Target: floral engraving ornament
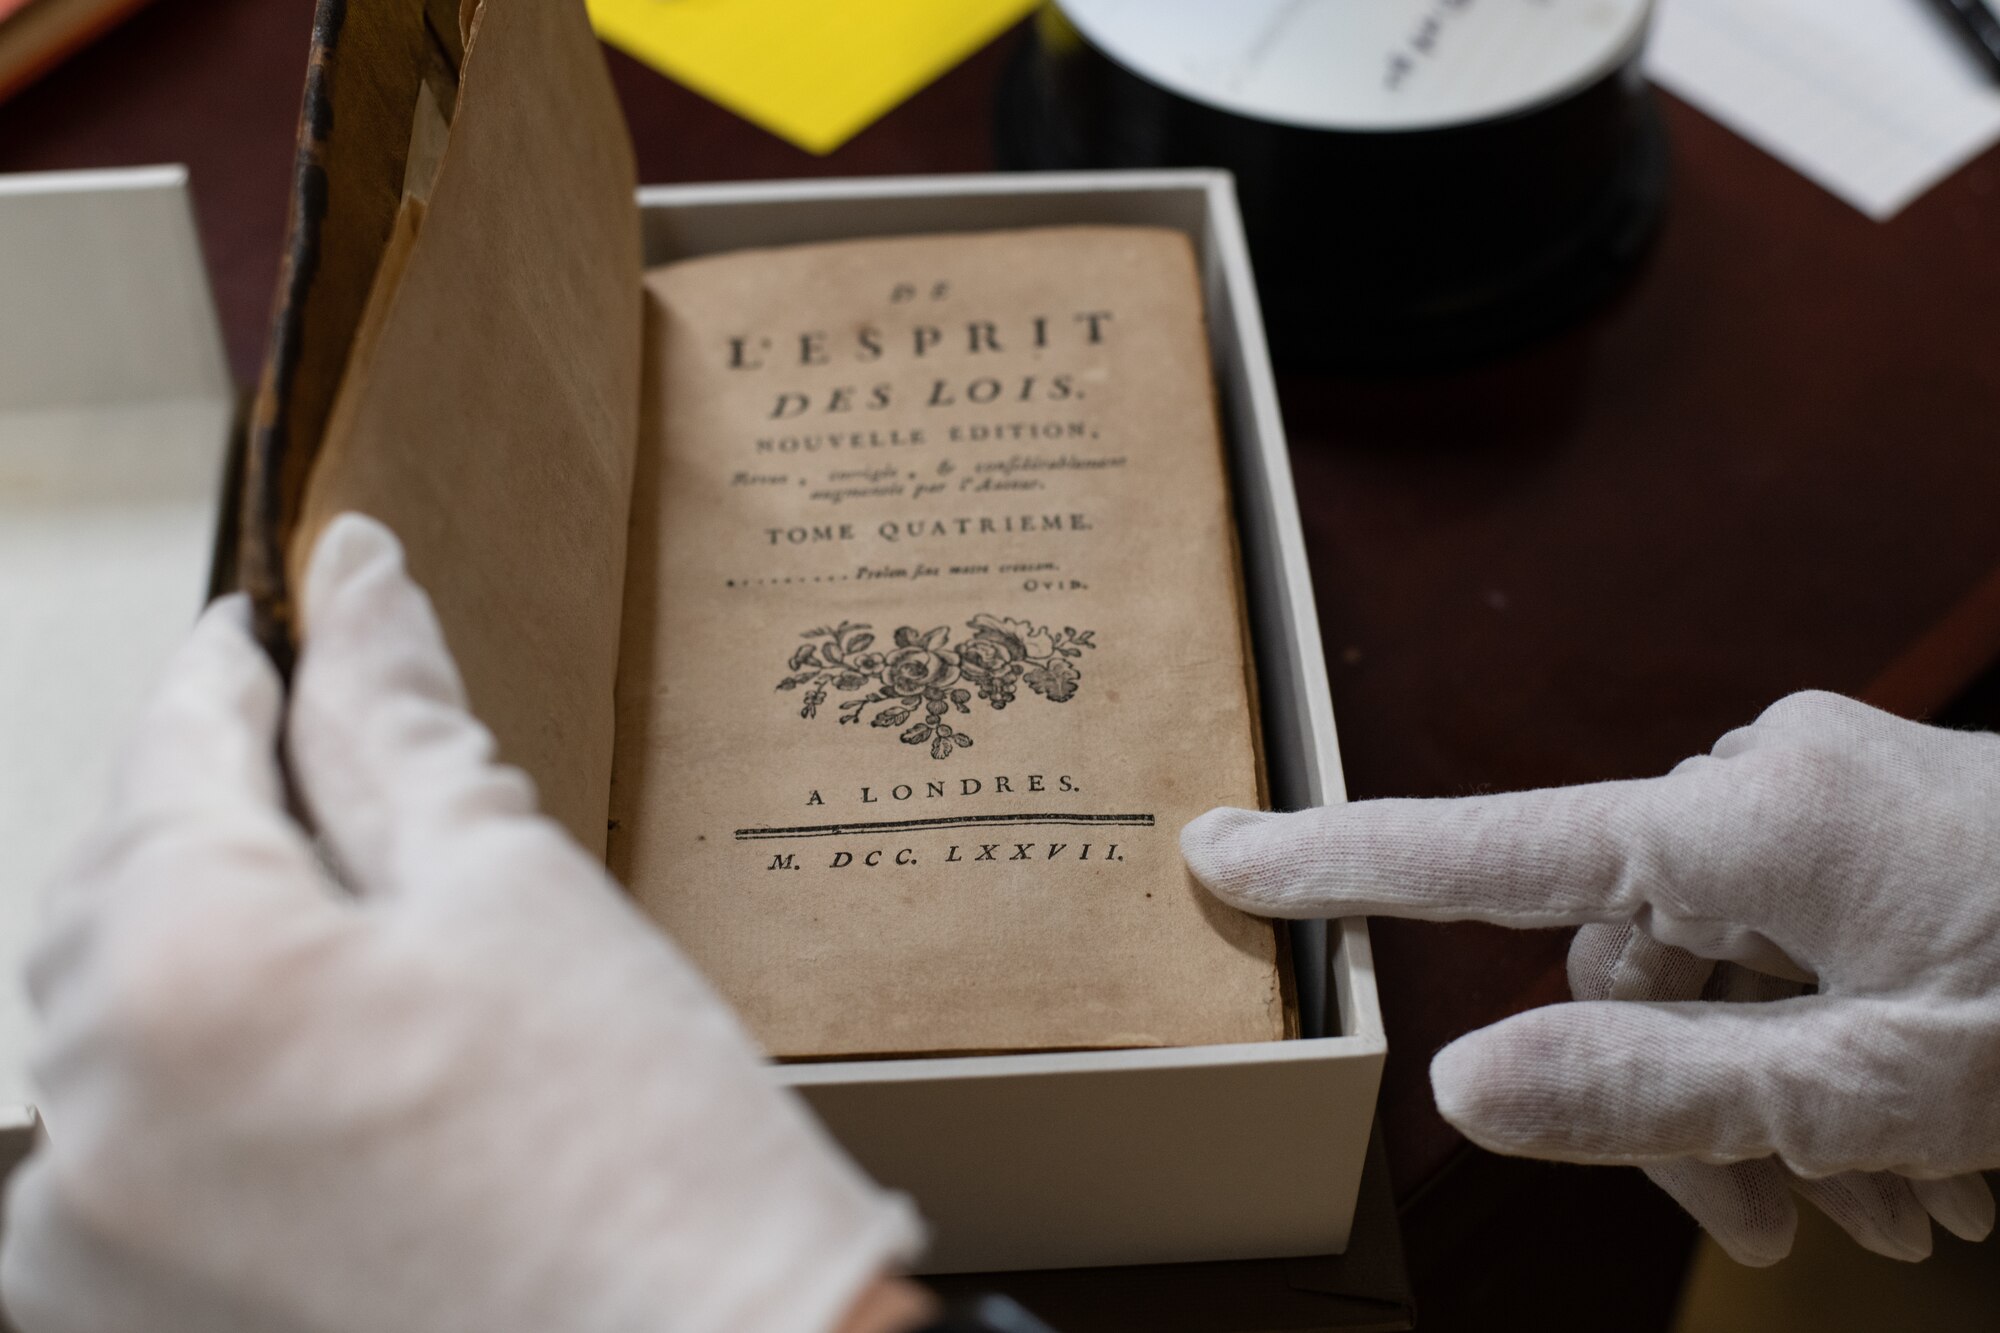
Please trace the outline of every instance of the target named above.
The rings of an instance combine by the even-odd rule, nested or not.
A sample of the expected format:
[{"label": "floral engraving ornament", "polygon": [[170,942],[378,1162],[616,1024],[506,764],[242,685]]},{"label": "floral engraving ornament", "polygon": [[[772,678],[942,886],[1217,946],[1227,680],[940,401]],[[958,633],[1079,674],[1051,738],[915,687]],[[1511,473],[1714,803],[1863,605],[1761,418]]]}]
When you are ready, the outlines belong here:
[{"label": "floral engraving ornament", "polygon": [[1053,703],[1066,703],[1075,696],[1081,679],[1075,660],[1094,645],[1092,631],[1054,630],[1022,621],[981,614],[966,622],[973,634],[953,647],[950,626],[941,626],[923,634],[909,625],[895,630],[893,648],[878,652],[870,625],[846,623],[807,631],[789,663],[791,674],[777,684],[780,691],[806,690],[799,716],[812,720],[833,691],[868,693],[839,703],[839,723],[903,729],[898,738],[908,745],[928,744],[933,759],[946,760],[955,749],[973,746],[972,738],[952,725],[952,715],[971,715],[974,695],[998,711],[1014,701],[1021,686]]}]

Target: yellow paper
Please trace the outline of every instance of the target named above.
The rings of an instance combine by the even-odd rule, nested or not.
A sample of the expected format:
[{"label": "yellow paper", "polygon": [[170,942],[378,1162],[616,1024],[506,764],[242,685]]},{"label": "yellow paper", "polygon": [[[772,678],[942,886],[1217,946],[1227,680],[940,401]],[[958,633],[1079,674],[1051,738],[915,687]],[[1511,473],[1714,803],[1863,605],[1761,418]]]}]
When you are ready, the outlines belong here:
[{"label": "yellow paper", "polygon": [[766,129],[814,153],[827,154],[1034,9],[1039,0],[590,0],[589,12],[601,38]]}]

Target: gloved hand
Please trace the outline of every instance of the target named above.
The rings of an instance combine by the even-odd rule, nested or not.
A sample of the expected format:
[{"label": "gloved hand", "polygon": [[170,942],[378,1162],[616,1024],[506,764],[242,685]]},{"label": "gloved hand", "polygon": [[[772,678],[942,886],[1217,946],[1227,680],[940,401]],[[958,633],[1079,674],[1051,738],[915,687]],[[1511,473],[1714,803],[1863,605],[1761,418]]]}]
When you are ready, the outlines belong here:
[{"label": "gloved hand", "polygon": [[1538,927],[1581,925],[1569,958],[1575,1002],[1518,1015],[1446,1045],[1430,1066],[1436,1102],[1447,1121],[1490,1151],[1574,1162],[1642,1165],[1741,1262],[1766,1265],[1789,1253],[1796,1222],[1791,1190],[1816,1203],[1870,1250],[1911,1260],[1930,1253],[1928,1213],[1960,1237],[1982,1239],[1994,1225],[1994,1199],[1975,1172],[2000,1164],[2000,737],[1913,725],[1837,695],[1796,694],[1662,778],[1451,800],[1380,800],[1283,816],[1215,810],[1187,828],[1182,848],[1196,875],[1222,898],[1250,912],[1285,917],[1380,915]]},{"label": "gloved hand", "polygon": [[920,1234],[909,1206],[868,1183],[791,1097],[775,1090],[740,1025],[673,946],[633,909],[596,863],[542,816],[524,777],[493,762],[491,738],[472,718],[428,602],[404,574],[396,541],[375,522],[347,516],[326,530],[304,588],[308,631],[289,723],[294,771],[352,895],[341,893],[279,801],[279,682],[250,638],[240,598],[213,607],[175,660],[122,765],[110,809],[58,897],[29,975],[42,1026],[33,1066],[49,1137],[14,1179],[8,1195],[0,1292],[24,1333],[336,1333],[662,1333],[811,1333],[832,1328],[883,1269],[911,1256]]}]

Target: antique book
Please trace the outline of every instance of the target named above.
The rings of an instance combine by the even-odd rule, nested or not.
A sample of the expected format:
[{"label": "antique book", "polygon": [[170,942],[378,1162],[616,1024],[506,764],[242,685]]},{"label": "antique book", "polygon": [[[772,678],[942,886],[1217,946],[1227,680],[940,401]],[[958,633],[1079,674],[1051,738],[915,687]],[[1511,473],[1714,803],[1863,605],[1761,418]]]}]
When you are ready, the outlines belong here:
[{"label": "antique book", "polygon": [[1180,232],[1105,228],[868,241],[706,258],[645,278],[631,145],[582,7],[522,0],[321,0],[273,341],[248,432],[234,567],[280,664],[311,631],[293,597],[318,535],[336,514],[363,511],[391,525],[436,608],[476,713],[539,790],[543,809],[608,864],[707,972],[774,1055],[794,1059],[1221,1043],[1287,1036],[1290,1003],[1279,932],[1208,897],[1178,858],[1179,827],[1214,804],[1259,804],[1257,735],[1229,504],[1193,257]]},{"label": "antique book", "polygon": [[1228,492],[1192,249],[1183,233],[1159,229],[1095,227],[843,242],[697,258],[649,274],[642,413],[618,674],[609,848],[611,868],[735,1005],[778,1058],[1187,1045],[1276,1039],[1286,1034],[1285,964],[1274,925],[1225,909],[1191,879],[1177,851],[1180,827],[1215,804],[1260,804],[1256,723]]}]

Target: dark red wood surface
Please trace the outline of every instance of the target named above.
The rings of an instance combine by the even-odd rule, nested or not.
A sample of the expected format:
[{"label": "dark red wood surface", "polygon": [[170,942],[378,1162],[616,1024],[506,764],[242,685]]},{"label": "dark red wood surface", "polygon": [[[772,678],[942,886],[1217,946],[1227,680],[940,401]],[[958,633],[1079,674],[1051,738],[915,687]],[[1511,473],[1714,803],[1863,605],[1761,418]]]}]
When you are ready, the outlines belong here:
[{"label": "dark red wood surface", "polygon": [[[1291,374],[1282,385],[1352,796],[1442,795],[1658,773],[1790,690],[1814,686],[1861,694],[1893,664],[1897,702],[1914,710],[1941,703],[1987,656],[1996,598],[1984,582],[2000,565],[2000,457],[1992,425],[2000,413],[2000,157],[1984,156],[1887,225],[1873,223],[1686,106],[1666,100],[1676,166],[1670,214],[1648,266],[1621,300],[1562,337],[1480,369],[1385,381]],[[164,0],[0,110],[0,171],[187,161],[236,374],[254,376],[276,273],[311,0]],[[1562,935],[1377,922],[1374,934],[1392,1050],[1382,1106],[1394,1178],[1406,1196],[1434,1176],[1459,1143],[1432,1111],[1424,1069],[1444,1040],[1519,1009],[1564,998]],[[612,58],[647,182],[989,169],[992,108],[1003,40],[826,159],[804,154],[618,55]],[[1941,623],[1957,647],[1930,670],[1907,654]]]}]

